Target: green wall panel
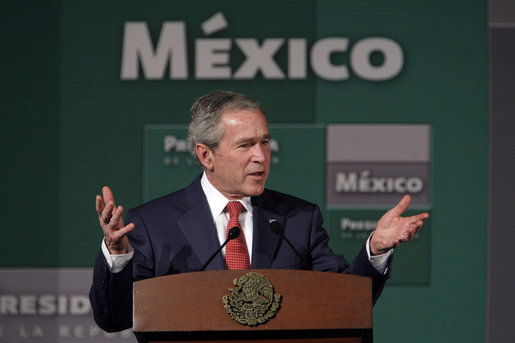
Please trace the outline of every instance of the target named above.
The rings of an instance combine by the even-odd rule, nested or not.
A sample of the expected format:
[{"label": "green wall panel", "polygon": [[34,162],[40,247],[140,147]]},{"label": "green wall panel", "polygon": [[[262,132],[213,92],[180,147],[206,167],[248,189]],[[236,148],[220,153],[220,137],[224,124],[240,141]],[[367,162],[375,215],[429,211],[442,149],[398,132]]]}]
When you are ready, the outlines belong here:
[{"label": "green wall panel", "polygon": [[[0,267],[91,267],[102,237],[94,209],[94,197],[105,183],[113,188],[118,202],[128,208],[183,185],[201,170],[194,166],[179,172],[163,162],[173,154],[163,151],[163,134],[183,132],[193,100],[212,89],[231,89],[252,95],[261,101],[278,145],[268,186],[318,203],[323,210],[334,249],[352,256],[358,242],[340,245],[342,215],[376,218],[386,207],[354,206],[332,209],[326,205],[327,127],[334,124],[425,124],[431,128],[430,153],[430,203],[414,209],[431,211],[431,219],[417,240],[396,250],[392,280],[374,309],[375,338],[377,342],[484,342],[485,320],[488,133],[488,95],[486,5],[485,1],[359,1],[261,1],[257,2],[211,1],[31,1],[23,5],[10,1],[3,6],[1,25],[3,42],[1,115],[2,145],[2,241],[5,247],[0,250]],[[183,21],[187,27],[188,80],[158,79],[122,80],[120,76],[125,23],[146,22],[153,44],[157,46],[164,21]],[[235,40],[245,38],[263,44],[268,39],[284,39],[283,45],[272,58],[287,77],[273,80],[260,73],[248,80],[227,79],[221,80],[195,79],[195,41],[199,39],[229,39],[232,43],[229,65],[233,73],[247,60]],[[396,42],[403,52],[403,67],[397,75],[384,81],[368,81],[356,73],[351,51],[361,42],[372,37],[384,37]],[[347,49],[330,55],[329,64],[348,67],[348,79],[331,81],[319,76],[310,63],[310,53],[318,42],[331,37],[347,38]],[[306,78],[288,78],[290,40],[301,38],[306,40]],[[212,34],[202,33],[201,24],[218,12],[224,13],[228,26]],[[367,63],[380,67],[389,57],[375,50]]]}]

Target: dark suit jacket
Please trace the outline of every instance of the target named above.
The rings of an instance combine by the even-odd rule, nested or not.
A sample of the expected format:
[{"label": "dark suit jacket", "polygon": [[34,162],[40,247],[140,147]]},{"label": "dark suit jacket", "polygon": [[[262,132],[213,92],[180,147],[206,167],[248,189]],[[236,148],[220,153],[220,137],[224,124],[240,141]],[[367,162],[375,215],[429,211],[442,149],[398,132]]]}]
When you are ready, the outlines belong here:
[{"label": "dark suit jacket", "polygon": [[[199,177],[186,188],[149,202],[127,212],[126,223],[133,222],[136,228],[128,235],[135,252],[132,261],[121,272],[114,274],[109,272],[102,251],[98,255],[94,270],[93,282],[90,293],[90,298],[96,322],[105,331],[119,331],[132,326],[132,281],[171,274],[198,271],[220,245],[206,197],[202,190]],[[329,237],[322,227],[322,218],[319,208],[313,204],[285,194],[265,189],[264,194],[252,198],[254,234],[251,264],[251,269],[304,269],[302,261],[286,243],[276,234],[272,232],[269,226],[269,219],[274,219],[283,225],[285,235],[306,261],[312,264],[313,270],[353,274],[371,277],[373,281],[373,297],[375,301],[381,292],[388,275],[380,275],[370,263],[364,246],[351,265],[340,255],[335,255],[328,246]],[[211,270],[226,269],[224,258],[220,252],[206,269]]]}]

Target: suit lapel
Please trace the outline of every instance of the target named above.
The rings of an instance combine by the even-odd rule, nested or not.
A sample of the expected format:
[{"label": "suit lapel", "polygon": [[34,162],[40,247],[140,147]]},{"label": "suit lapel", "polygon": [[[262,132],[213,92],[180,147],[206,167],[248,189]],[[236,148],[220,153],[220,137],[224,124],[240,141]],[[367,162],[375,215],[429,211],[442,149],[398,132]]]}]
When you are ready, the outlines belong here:
[{"label": "suit lapel", "polygon": [[[200,261],[199,269],[212,255],[219,247],[219,241],[206,198],[201,188],[199,178],[198,178],[186,189],[185,201],[183,205],[184,214],[177,222],[184,235],[188,241],[193,251],[198,257]],[[215,270],[226,269],[225,260],[220,252],[205,270]]]},{"label": "suit lapel", "polygon": [[251,268],[254,269],[270,269],[273,261],[276,250],[279,243],[279,236],[271,231],[269,223],[270,219],[276,219],[281,225],[285,225],[285,218],[269,209],[274,208],[274,202],[270,199],[264,200],[258,197],[258,198],[253,199],[253,221],[254,229],[253,248]]}]

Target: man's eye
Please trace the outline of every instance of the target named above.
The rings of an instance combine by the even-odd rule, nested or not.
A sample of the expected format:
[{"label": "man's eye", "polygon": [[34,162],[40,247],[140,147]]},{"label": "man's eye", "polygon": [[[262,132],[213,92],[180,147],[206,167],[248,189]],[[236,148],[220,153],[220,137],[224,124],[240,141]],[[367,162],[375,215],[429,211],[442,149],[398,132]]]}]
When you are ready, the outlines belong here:
[{"label": "man's eye", "polygon": [[267,145],[271,142],[268,140],[264,140],[260,142],[262,143],[260,144],[265,145]]}]

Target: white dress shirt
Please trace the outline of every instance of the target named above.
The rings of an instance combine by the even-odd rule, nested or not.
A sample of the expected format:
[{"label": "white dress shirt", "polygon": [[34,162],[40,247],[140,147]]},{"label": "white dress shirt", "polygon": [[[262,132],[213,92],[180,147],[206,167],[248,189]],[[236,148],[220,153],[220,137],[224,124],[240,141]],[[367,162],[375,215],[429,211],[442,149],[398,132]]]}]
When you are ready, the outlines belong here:
[{"label": "white dress shirt", "polygon": [[[229,213],[225,209],[230,200],[228,199],[210,183],[205,173],[204,173],[201,179],[201,185],[207,199],[214,223],[215,224],[220,246],[226,239],[226,233],[227,227],[230,217]],[[253,210],[250,196],[237,200],[242,203],[244,210],[240,212],[238,220],[242,229],[245,239],[251,263],[252,254],[253,232]],[[222,251],[222,252],[225,257],[225,246]]]}]

